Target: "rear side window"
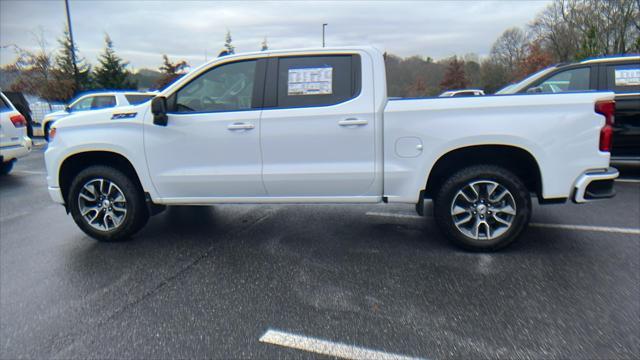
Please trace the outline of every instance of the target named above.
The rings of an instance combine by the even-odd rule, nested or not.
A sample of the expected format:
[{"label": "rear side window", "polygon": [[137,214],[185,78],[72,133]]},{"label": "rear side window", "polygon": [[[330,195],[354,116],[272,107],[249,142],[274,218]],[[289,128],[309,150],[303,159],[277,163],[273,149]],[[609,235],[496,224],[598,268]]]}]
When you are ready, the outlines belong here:
[{"label": "rear side window", "polygon": [[130,105],[137,105],[145,102],[149,100],[154,97],[156,96],[154,95],[133,94],[125,94],[125,97]]},{"label": "rear side window", "polygon": [[[357,96],[360,90],[360,59],[358,55],[332,55],[330,56],[300,56],[279,58],[277,72],[277,108],[293,107],[324,106],[341,103]],[[266,106],[273,105],[267,103]]]},{"label": "rear side window", "polygon": [[636,63],[637,64],[609,65],[606,67],[607,79],[607,89],[617,92],[640,92],[640,64]]},{"label": "rear side window", "polygon": [[0,112],[3,112],[11,110],[11,108],[4,98],[2,97],[0,97]]},{"label": "rear side window", "polygon": [[91,107],[92,111],[93,110],[108,108],[113,107],[116,105],[116,101],[115,96],[96,96],[93,100]]},{"label": "rear side window", "polygon": [[591,89],[590,84],[591,72],[589,67],[584,67],[582,68],[576,68],[562,71],[550,77],[537,86],[540,90],[537,92],[548,93],[570,92],[575,91],[585,91]]}]

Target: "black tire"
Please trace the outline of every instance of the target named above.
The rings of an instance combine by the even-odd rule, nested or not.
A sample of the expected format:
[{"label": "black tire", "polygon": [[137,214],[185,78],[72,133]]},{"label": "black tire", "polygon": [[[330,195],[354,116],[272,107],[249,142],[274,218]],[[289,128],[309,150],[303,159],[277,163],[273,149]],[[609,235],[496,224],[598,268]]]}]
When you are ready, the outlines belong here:
[{"label": "black tire", "polygon": [[[66,200],[72,216],[77,225],[89,236],[99,241],[110,242],[126,240],[142,228],[148,220],[149,216],[142,189],[136,181],[117,169],[109,166],[95,165],[82,170],[73,180]],[[84,216],[82,216],[80,208],[79,197],[84,185],[95,179],[104,179],[116,185],[125,197],[126,201],[126,214],[121,223],[111,230],[101,230],[94,228]]]},{"label": "black tire", "polygon": [[11,160],[13,161],[5,162],[0,164],[0,175],[7,175],[12,171],[15,161],[16,160]]},{"label": "black tire", "polygon": [[[471,251],[493,251],[506,247],[517,239],[529,222],[531,214],[531,194],[520,178],[507,169],[492,165],[478,165],[465,168],[457,172],[447,179],[439,190],[434,200],[434,216],[439,227],[446,237],[456,245]],[[499,202],[495,203],[490,199],[497,199],[495,195],[484,195],[492,189],[508,190],[509,194]],[[474,194],[469,192],[473,188],[479,188],[478,201],[468,202],[460,192],[464,190],[472,199]],[[505,209],[506,202],[515,203],[515,209],[510,209],[509,213],[515,211],[515,215],[505,214],[498,216],[500,209]],[[454,199],[456,205],[468,203],[467,211],[454,216]],[[491,226],[477,225],[483,221],[496,226],[493,239],[489,234]],[[463,220],[469,217],[469,221],[461,224],[462,230],[454,223],[454,219]],[[494,219],[498,217],[511,223],[507,227]],[[467,224],[471,224],[469,232],[465,234]],[[479,230],[482,226],[483,236],[479,236]],[[500,187],[493,188],[494,183],[498,183]],[[491,209],[499,209],[492,213]],[[475,232],[476,238],[471,237]],[[456,207],[458,210],[464,206]]]},{"label": "black tire", "polygon": [[43,134],[46,141],[49,142],[49,134],[51,126],[51,122],[48,122],[45,126],[43,132],[45,133]]}]

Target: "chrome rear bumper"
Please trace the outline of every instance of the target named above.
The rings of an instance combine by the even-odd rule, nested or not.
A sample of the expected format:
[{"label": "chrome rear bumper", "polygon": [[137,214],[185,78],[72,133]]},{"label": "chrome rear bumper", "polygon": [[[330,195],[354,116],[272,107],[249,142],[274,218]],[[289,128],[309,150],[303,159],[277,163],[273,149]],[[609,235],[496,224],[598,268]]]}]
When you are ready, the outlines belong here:
[{"label": "chrome rear bumper", "polygon": [[617,169],[610,167],[608,169],[604,169],[599,171],[595,170],[589,171],[580,176],[577,180],[575,184],[573,199],[574,203],[584,203],[594,200],[610,198],[615,196],[614,183],[614,179],[618,177],[619,173]]}]

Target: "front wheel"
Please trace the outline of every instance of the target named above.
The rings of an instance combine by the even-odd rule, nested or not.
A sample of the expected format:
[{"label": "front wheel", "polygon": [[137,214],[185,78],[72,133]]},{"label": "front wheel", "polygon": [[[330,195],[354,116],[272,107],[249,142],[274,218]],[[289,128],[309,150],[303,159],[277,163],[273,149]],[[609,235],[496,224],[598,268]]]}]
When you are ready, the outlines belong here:
[{"label": "front wheel", "polygon": [[463,169],[453,175],[443,184],[434,201],[434,211],[437,223],[445,235],[455,244],[469,250],[476,251],[494,251],[511,244],[520,234],[529,222],[531,213],[531,197],[528,190],[520,178],[505,168],[491,165],[479,165]]},{"label": "front wheel", "polygon": [[79,173],[72,182],[67,199],[67,203],[74,221],[89,236],[100,241],[117,241],[127,239],[145,225],[149,216],[142,190],[130,177],[117,169],[107,166],[96,165],[87,168]]}]

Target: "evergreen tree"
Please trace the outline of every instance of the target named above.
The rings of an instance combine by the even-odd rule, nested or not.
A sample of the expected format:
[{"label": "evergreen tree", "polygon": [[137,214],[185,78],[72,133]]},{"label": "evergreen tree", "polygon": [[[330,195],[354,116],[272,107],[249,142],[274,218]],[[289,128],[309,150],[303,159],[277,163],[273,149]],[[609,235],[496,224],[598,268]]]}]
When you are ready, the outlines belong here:
[{"label": "evergreen tree", "polygon": [[[80,57],[76,46],[72,43],[69,31],[65,28],[63,35],[58,41],[61,47],[55,59],[55,78],[61,88],[65,99],[70,99],[79,92],[91,88],[90,79],[90,66],[86,64],[84,59]],[[75,71],[73,59],[73,53],[75,49],[75,65],[77,66],[78,88],[76,88],[75,79]]]},{"label": "evergreen tree", "polygon": [[263,42],[261,44],[261,51],[267,51],[269,49],[267,41],[267,37],[266,36],[263,40]]},{"label": "evergreen tree", "polygon": [[131,74],[126,68],[129,62],[125,62],[114,52],[113,43],[108,34],[105,34],[105,48],[103,54],[101,54],[98,60],[98,64],[94,71],[94,79],[96,88],[107,89],[136,89],[137,85],[131,78]]},{"label": "evergreen tree", "polygon": [[235,53],[235,48],[232,44],[232,39],[230,31],[228,30],[226,34],[224,47],[226,52],[226,55],[230,55]]},{"label": "evergreen tree", "polygon": [[176,63],[171,62],[166,54],[163,54],[163,65],[159,69],[162,74],[160,79],[156,82],[156,88],[161,89],[165,87],[183,75],[183,71],[189,67],[189,64],[183,60]]}]

